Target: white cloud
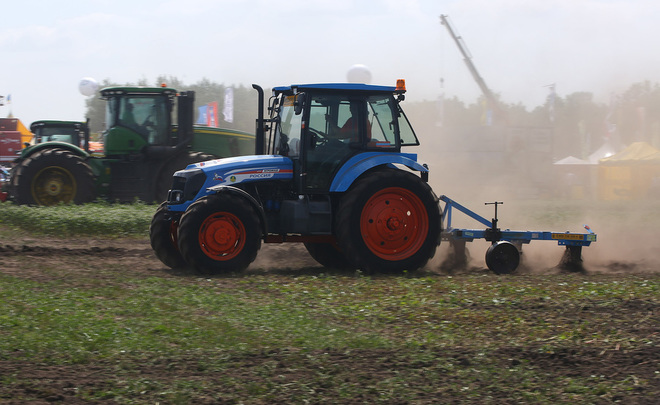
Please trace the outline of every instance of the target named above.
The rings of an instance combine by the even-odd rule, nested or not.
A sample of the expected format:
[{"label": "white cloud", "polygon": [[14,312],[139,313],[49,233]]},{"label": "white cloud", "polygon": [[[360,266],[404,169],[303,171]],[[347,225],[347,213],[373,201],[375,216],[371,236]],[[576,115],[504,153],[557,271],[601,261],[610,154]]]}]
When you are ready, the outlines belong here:
[{"label": "white cloud", "polygon": [[205,78],[219,82],[248,85],[254,82],[267,86],[298,82],[343,81],[348,67],[359,62],[371,67],[374,83],[388,84],[399,78],[407,79],[409,99],[434,98],[440,93],[440,77],[445,79],[445,93],[472,103],[480,93],[454,44],[439,22],[439,14],[448,14],[470,49],[479,72],[494,92],[499,93],[506,102],[522,102],[532,107],[543,103],[548,91],[545,85],[555,82],[560,95],[589,90],[602,98],[642,80],[660,81],[660,55],[651,47],[659,29],[655,19],[660,10],[660,2],[648,0],[552,0],[540,1],[518,0],[204,0],[73,0],[60,4],[49,1],[13,2],[3,10],[15,17],[0,26],[0,51],[6,59],[22,63],[6,63],[0,82],[0,94],[13,93],[15,114],[35,119],[49,117],[82,118],[84,105],[75,87],[80,77],[89,76],[121,82],[152,81],[159,75],[171,75],[190,83]]}]

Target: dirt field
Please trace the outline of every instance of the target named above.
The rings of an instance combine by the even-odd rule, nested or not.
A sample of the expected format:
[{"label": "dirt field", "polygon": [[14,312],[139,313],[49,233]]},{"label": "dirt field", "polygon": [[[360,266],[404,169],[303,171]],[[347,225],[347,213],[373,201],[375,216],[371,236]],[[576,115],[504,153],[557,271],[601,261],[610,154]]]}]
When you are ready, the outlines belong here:
[{"label": "dirt field", "polygon": [[[0,273],[37,281],[49,281],[55,275],[39,270],[45,267],[57,267],[74,286],[79,275],[89,275],[95,268],[112,266],[119,272],[132,276],[180,278],[181,274],[166,268],[156,259],[146,239],[107,240],[40,238],[25,235],[0,242]],[[524,361],[535,367],[556,375],[587,378],[596,375],[613,378],[633,376],[651,382],[624,396],[604,397],[602,403],[653,404],[660,393],[660,378],[658,374],[660,359],[660,347],[648,347],[643,350],[626,351],[613,349],[606,352],[583,345],[563,352],[544,353],[526,348],[502,347],[491,359],[496,367],[506,368]],[[16,362],[6,355],[0,360],[0,374],[26,382],[1,389],[0,403],[12,404],[25,403],[11,398],[34,398],[31,404],[50,403],[89,403],[76,396],[77,390],[103,387],[116,376],[112,364],[97,363],[84,366],[57,366]],[[299,365],[295,368],[283,368],[278,371],[284,383],[305,379],[308,372],[316,366],[283,349],[246,358],[231,359],[235,366],[211,375],[197,371],[195,359],[175,364],[153,364],[135,365],[134,373],[164,381],[184,375],[193,380],[222,381],[224,377],[244,373],[247,378],[254,378],[255,371],[267,363],[283,364],[294,361]],[[359,381],[366,384],[391,376],[395,369],[399,372],[419,366],[397,353],[379,350],[355,352],[348,356],[343,352],[331,350],[325,354],[326,362],[345,375],[345,381]],[[282,276],[303,268],[322,271],[300,245],[264,245],[256,261],[248,270],[248,274]],[[656,277],[659,267],[656,261],[623,259],[617,261],[604,245],[603,250],[584,251],[589,280],[645,274]],[[656,337],[660,331],[658,301],[631,300],[627,303],[621,316],[630,319],[652,318],[652,322],[639,331],[640,326],[633,322],[624,323],[634,333]],[[530,246],[524,272],[535,273],[557,272],[554,266],[561,255],[559,247],[536,249]],[[458,383],[450,375],[445,380],[425,381],[422,373],[414,384],[437,386],[439,391],[431,395],[421,394],[413,403],[434,403],[439,400],[459,404],[458,393],[443,391],[443,387]],[[238,403],[234,400],[224,401],[220,398],[234,398],[231,393],[241,396],[240,387],[219,387],[217,393],[209,393],[208,398],[196,397],[198,403]],[[469,267],[458,272],[488,273],[483,264],[484,244],[471,247],[474,258]],[[476,353],[460,347],[449,353],[439,354],[469,368]],[[447,277],[437,266],[446,252],[444,247],[423,273],[430,276]],[[506,393],[490,398],[495,403],[511,403]],[[340,403],[371,403],[375,398],[367,396]],[[576,318],[565,320],[569,325],[585,314],[567,312],[562,315]],[[525,311],[538,311],[537,317],[544,317],[546,309],[540,305],[537,309],[525,307]],[[95,266],[80,266],[74,258],[84,258]],[[237,280],[228,278],[220,281],[231,288]],[[483,387],[473,387],[487,389],[489,382],[483,381]],[[111,400],[99,402],[115,403]]]}]

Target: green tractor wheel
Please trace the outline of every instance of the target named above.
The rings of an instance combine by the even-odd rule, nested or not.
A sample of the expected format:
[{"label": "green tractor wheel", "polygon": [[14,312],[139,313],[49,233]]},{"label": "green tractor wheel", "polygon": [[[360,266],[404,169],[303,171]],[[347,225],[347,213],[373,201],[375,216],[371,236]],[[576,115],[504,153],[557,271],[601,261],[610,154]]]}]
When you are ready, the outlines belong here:
[{"label": "green tractor wheel", "polygon": [[71,203],[80,204],[92,201],[94,197],[94,177],[90,166],[79,156],[69,151],[62,149],[47,149],[36,153],[23,161],[14,169],[11,183],[15,199],[19,204],[40,205],[48,206],[63,203]]}]

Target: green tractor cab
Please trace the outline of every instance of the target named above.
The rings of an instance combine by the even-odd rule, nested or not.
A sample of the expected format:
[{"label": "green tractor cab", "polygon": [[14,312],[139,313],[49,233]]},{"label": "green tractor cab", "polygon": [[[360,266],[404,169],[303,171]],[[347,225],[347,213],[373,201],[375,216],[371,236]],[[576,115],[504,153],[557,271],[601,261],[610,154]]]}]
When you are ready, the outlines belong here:
[{"label": "green tractor cab", "polygon": [[[89,127],[87,122],[47,120],[34,121],[30,126],[30,130],[34,135],[32,143],[34,145],[52,142],[59,142],[74,145],[89,153]],[[29,154],[29,149],[23,152]]]}]

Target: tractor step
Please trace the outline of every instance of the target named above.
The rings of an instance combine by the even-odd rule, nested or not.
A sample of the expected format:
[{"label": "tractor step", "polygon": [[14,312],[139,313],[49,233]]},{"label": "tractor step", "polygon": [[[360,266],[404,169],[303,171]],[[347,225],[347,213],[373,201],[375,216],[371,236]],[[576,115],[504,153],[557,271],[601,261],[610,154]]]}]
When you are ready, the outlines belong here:
[{"label": "tractor step", "polygon": [[292,233],[296,233],[312,235],[328,235],[332,233],[332,211],[330,199],[310,200],[309,196],[305,196],[297,200],[286,200],[282,202],[280,214],[281,222]]}]

